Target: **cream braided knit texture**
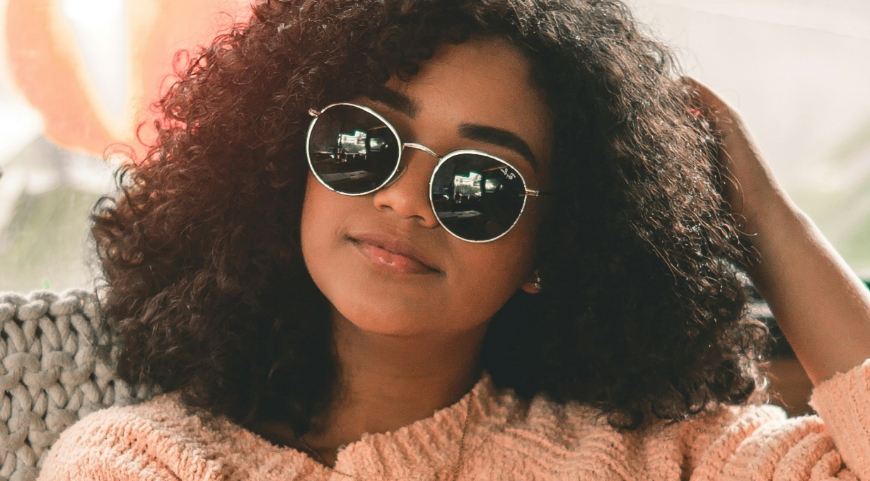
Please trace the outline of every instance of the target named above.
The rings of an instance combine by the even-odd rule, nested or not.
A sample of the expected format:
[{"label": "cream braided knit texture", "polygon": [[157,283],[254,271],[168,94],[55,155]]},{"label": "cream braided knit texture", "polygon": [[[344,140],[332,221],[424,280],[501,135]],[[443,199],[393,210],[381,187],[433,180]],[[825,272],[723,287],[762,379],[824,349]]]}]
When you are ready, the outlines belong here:
[{"label": "cream braided knit texture", "polygon": [[0,401],[0,480],[21,481],[35,480],[45,454],[63,430],[91,412],[113,405],[128,405],[150,397],[150,392],[143,388],[133,390],[115,375],[116,348],[110,350],[108,361],[97,354],[99,349],[109,350],[112,344],[101,316],[96,296],[92,293],[80,290],[70,290],[59,295],[48,291],[36,291],[25,297],[14,293],[0,293],[0,388],[4,394]]}]

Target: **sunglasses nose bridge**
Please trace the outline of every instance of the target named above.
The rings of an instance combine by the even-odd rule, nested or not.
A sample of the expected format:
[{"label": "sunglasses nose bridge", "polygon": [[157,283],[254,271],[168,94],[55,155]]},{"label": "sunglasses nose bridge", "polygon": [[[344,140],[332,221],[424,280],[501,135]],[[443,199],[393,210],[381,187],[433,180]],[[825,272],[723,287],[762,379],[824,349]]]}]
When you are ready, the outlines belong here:
[{"label": "sunglasses nose bridge", "polygon": [[404,143],[402,148],[410,148],[424,152],[434,157],[435,158],[440,160],[440,156],[431,149],[422,144],[412,143]]},{"label": "sunglasses nose bridge", "polygon": [[[407,142],[409,143],[402,143],[402,153],[404,153],[405,148],[409,148],[423,152],[433,157],[440,162],[440,157],[431,149],[422,144]],[[399,160],[400,164],[397,169],[396,173],[388,183],[382,187],[386,187],[396,182],[406,172],[408,168],[405,162],[404,155],[401,155]]]}]

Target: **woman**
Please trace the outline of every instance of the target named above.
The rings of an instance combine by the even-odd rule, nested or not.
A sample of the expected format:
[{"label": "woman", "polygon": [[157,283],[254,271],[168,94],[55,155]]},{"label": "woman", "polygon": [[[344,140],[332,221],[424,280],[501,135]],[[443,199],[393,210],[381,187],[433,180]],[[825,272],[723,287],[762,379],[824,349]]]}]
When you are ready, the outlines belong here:
[{"label": "woman", "polygon": [[[119,372],[130,382],[155,384],[167,393],[137,407],[104,409],[65,431],[45,464],[41,479],[823,479],[836,476],[870,478],[865,358],[870,357],[870,296],[771,177],[736,116],[705,87],[678,78],[666,49],[638,32],[625,6],[616,1],[271,1],[256,4],[251,22],[222,36],[180,70],[178,80],[163,98],[159,140],[146,159],[129,168],[118,201],[99,205],[93,230],[107,282],[106,313],[123,346]],[[779,409],[747,403],[765,384],[758,368],[767,340],[765,328],[743,317],[746,301],[738,266],[746,266],[817,387],[813,400],[822,417],[787,420]]]}]

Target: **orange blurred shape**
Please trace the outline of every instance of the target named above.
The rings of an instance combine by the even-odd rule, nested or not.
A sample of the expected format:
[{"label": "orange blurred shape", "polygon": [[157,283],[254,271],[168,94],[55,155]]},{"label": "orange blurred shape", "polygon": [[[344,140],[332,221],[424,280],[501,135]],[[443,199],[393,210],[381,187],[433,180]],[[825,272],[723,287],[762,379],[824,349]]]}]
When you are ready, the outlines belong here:
[{"label": "orange blurred shape", "polygon": [[138,125],[146,123],[139,136],[147,143],[153,138],[153,130],[148,126],[156,114],[149,107],[159,96],[168,76],[173,73],[172,61],[179,49],[195,53],[196,46],[208,44],[215,35],[232,24],[232,20],[247,21],[250,15],[250,0],[126,0],[127,33],[129,62],[126,107],[122,119],[113,119],[99,96],[86,68],[71,27],[60,8],[60,0],[8,0],[6,20],[6,40],[11,75],[24,96],[43,116],[46,137],[64,147],[100,158],[111,144],[121,142],[130,145],[141,158],[146,149],[135,137]]}]

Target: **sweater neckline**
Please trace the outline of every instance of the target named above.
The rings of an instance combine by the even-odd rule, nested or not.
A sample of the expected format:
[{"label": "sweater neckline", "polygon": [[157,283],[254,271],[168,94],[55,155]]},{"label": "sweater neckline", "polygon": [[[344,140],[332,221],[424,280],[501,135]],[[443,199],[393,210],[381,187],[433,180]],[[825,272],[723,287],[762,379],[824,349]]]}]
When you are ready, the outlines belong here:
[{"label": "sweater neckline", "polygon": [[[275,444],[256,433],[239,425],[234,426],[254,444],[253,449],[269,451],[293,464],[301,463],[307,469],[321,474],[325,478],[336,472],[347,473],[358,479],[366,479],[385,476],[396,479],[439,478],[454,468],[459,455],[459,445],[467,413],[468,417],[467,436],[478,426],[482,424],[498,400],[496,390],[488,373],[484,372],[472,388],[456,402],[437,410],[430,416],[401,427],[393,431],[363,434],[360,439],[347,444],[338,450],[335,467],[331,468],[320,463],[307,453],[292,447]],[[396,459],[403,459],[402,463],[397,466]],[[465,452],[471,447],[466,443]]]}]

